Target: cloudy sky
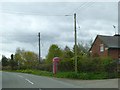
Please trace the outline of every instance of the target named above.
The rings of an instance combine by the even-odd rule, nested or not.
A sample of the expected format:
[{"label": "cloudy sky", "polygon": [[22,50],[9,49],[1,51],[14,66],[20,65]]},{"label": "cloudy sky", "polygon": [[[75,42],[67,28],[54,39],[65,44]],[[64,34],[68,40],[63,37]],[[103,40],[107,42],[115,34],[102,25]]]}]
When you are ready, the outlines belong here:
[{"label": "cloudy sky", "polygon": [[[52,44],[58,44],[60,48],[64,48],[67,44],[72,50],[72,48],[74,44],[74,25],[73,14],[76,13],[77,15],[77,32],[78,42],[88,43],[92,38],[93,41],[97,34],[104,35],[114,35],[116,31],[117,32],[118,20],[118,3],[116,2],[1,2],[0,5],[0,55],[5,55],[9,58],[10,54],[15,53],[17,47],[22,48],[26,50],[34,51],[34,52],[38,53],[38,32],[42,33],[41,34],[41,49],[42,57],[45,57],[48,52],[49,46]],[[116,26],[116,30],[113,27],[114,24]]]}]

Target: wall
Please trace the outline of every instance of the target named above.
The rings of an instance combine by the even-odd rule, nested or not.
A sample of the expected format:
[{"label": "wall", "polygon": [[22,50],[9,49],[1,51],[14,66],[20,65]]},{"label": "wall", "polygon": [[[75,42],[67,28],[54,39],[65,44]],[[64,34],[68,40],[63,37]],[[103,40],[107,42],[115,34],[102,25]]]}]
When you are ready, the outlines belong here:
[{"label": "wall", "polygon": [[[105,57],[108,56],[108,50],[101,40],[97,37],[95,40],[95,41],[92,48],[91,49],[92,52],[91,53],[92,56],[96,56],[96,55]],[[104,52],[100,52],[100,45],[103,44],[104,48]]]},{"label": "wall", "polygon": [[120,54],[120,49],[109,49],[109,56],[113,58],[114,59],[118,59]]}]

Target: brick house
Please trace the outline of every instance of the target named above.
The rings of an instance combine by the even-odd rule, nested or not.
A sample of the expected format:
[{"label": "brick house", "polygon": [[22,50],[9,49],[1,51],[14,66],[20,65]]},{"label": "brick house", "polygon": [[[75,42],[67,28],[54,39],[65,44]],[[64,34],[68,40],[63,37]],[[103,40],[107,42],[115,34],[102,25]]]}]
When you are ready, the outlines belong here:
[{"label": "brick house", "polygon": [[97,36],[94,41],[89,51],[90,51],[90,55],[93,56],[107,57],[108,56],[114,59],[118,59],[120,55],[120,35],[118,34],[117,34],[113,36],[109,36],[97,35]]}]

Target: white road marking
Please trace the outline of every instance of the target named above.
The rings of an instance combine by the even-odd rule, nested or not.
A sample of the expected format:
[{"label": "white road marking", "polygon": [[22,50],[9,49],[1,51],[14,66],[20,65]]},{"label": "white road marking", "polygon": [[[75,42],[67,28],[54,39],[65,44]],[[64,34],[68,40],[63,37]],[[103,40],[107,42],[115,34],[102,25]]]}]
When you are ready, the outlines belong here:
[{"label": "white road marking", "polygon": [[24,77],[20,75],[19,75],[18,76],[22,78]]},{"label": "white road marking", "polygon": [[23,78],[27,81],[32,84],[35,84],[29,80],[24,78],[23,76],[19,75],[18,76],[22,78]]},{"label": "white road marking", "polygon": [[24,79],[27,81],[32,84],[34,84],[34,83],[27,79]]}]

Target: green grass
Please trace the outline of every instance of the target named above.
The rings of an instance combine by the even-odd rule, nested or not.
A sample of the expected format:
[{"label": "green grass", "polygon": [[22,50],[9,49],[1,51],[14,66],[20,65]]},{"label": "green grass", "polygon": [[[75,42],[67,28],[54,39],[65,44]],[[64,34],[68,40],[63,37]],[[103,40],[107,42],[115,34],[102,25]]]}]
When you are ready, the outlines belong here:
[{"label": "green grass", "polygon": [[64,78],[77,79],[86,80],[90,80],[103,79],[108,79],[109,78],[107,73],[103,72],[101,73],[88,73],[80,72],[82,73],[68,72],[60,72],[56,74],[56,77],[60,78]]},{"label": "green grass", "polygon": [[52,77],[53,75],[53,73],[51,72],[38,70],[33,70],[27,69],[25,70],[16,70],[16,72],[26,73],[31,74],[43,76],[48,76]]},{"label": "green grass", "polygon": [[51,72],[38,70],[33,70],[28,69],[24,70],[17,70],[12,72],[18,72],[32,74],[42,76],[52,77],[61,78],[77,79],[84,80],[95,80],[104,79],[115,78],[116,76],[117,75],[113,73],[111,74],[106,73],[106,72],[92,73],[88,72],[90,73],[81,72],[77,73],[73,72],[59,72],[56,74],[55,75]]}]

